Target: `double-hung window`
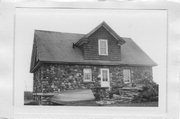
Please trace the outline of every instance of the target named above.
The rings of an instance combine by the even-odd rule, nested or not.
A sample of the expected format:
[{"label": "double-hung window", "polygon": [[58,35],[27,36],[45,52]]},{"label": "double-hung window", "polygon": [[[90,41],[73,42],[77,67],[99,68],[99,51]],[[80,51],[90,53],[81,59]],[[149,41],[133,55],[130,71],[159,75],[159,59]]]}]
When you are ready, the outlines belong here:
[{"label": "double-hung window", "polygon": [[108,41],[105,39],[99,39],[98,41],[98,45],[99,55],[108,55]]},{"label": "double-hung window", "polygon": [[84,76],[83,74],[84,78],[83,76],[84,82],[91,82],[92,80],[92,73],[91,69],[84,69],[83,72]]},{"label": "double-hung window", "polygon": [[124,83],[130,83],[131,81],[131,76],[130,69],[124,69],[123,72],[123,77]]}]

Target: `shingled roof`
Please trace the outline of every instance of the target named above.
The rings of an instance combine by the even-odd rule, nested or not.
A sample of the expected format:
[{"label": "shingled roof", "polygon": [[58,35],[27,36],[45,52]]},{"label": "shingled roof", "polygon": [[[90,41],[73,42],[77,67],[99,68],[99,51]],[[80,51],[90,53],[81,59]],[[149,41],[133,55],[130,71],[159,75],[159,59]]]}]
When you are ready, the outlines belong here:
[{"label": "shingled roof", "polygon": [[88,42],[87,39],[88,41],[88,37],[98,30],[99,28],[104,27],[114,38],[118,41],[118,45],[121,45],[125,43],[124,39],[119,36],[107,23],[103,21],[103,22],[96,27],[88,33],[86,34],[75,43],[76,46],[81,46],[83,44]]},{"label": "shingled roof", "polygon": [[33,58],[34,53],[32,53],[32,57],[31,64],[30,72],[32,72],[42,63],[48,62],[51,63],[57,63],[78,64],[82,64],[103,65],[121,65],[150,66],[156,66],[157,64],[139,47],[136,44],[131,38],[128,38],[122,37],[125,42],[121,47],[121,61],[114,61],[94,60],[85,60],[83,57],[82,51],[78,48],[73,48],[73,43],[77,42],[77,41],[85,36],[85,34],[70,33],[66,33],[49,31],[35,30],[34,39],[34,43],[33,52],[35,51],[37,52],[36,59],[39,62],[35,65]]}]

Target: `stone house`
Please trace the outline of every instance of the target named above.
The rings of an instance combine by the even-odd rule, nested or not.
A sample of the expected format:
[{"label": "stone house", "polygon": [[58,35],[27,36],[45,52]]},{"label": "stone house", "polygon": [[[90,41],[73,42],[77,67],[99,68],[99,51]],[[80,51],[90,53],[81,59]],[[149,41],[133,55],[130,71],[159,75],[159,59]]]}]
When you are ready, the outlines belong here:
[{"label": "stone house", "polygon": [[136,84],[140,80],[153,80],[152,67],[157,65],[143,50],[139,48],[136,44],[131,38],[121,37],[109,26],[104,21],[95,28],[87,34],[67,33],[49,31],[35,30],[33,48],[32,52],[30,72],[33,73],[33,92],[35,96],[42,95],[52,95],[57,92],[60,92],[66,90],[86,88],[92,89],[97,88],[106,88],[110,90],[114,87],[119,87],[125,84]]}]

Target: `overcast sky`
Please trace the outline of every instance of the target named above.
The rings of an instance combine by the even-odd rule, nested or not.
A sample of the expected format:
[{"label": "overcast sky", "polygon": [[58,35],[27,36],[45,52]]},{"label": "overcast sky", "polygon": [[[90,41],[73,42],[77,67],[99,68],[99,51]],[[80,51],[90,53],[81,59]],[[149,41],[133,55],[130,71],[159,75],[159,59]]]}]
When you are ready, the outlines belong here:
[{"label": "overcast sky", "polygon": [[33,74],[29,73],[32,48],[33,39],[34,35],[34,29],[42,30],[57,31],[61,32],[80,33],[87,33],[103,21],[104,21],[122,37],[129,37],[133,39],[137,45],[138,45],[159,65],[153,69],[154,80],[159,83],[162,89],[165,89],[166,71],[166,51],[167,29],[167,15],[165,10],[82,10],[74,9],[70,10],[50,9],[17,9],[15,31],[15,86],[19,87],[17,91],[29,90],[32,91],[33,83]]}]

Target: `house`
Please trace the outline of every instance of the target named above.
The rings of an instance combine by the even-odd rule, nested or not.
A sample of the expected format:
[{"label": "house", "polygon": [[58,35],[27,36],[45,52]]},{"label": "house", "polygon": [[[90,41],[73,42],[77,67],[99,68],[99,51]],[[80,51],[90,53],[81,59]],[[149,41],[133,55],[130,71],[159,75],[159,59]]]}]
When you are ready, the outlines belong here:
[{"label": "house", "polygon": [[157,65],[142,49],[138,47],[134,41],[130,38],[120,37],[107,23],[103,22],[87,34],[67,33],[49,31],[35,30],[33,48],[32,52],[30,72],[34,74],[33,81],[33,91],[35,96],[48,94],[51,95],[56,92],[60,92],[65,90],[69,90],[86,88],[90,89],[99,88],[104,88],[110,90],[114,87],[119,87],[125,84],[137,84],[139,80],[153,80],[152,67]]}]

